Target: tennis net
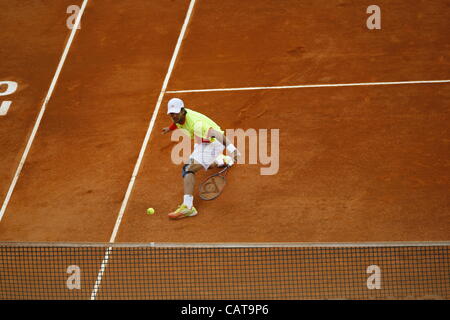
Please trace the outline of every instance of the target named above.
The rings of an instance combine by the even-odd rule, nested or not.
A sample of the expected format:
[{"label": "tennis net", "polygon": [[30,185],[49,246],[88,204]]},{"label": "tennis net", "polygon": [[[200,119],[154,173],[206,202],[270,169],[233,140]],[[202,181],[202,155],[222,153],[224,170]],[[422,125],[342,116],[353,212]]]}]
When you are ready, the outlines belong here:
[{"label": "tennis net", "polygon": [[128,244],[96,243],[84,244],[60,243],[0,243],[0,299],[100,299],[215,300],[279,300],[326,299],[450,299],[450,265],[449,254],[450,242],[430,243],[350,243],[250,244],[177,244],[171,243]]}]

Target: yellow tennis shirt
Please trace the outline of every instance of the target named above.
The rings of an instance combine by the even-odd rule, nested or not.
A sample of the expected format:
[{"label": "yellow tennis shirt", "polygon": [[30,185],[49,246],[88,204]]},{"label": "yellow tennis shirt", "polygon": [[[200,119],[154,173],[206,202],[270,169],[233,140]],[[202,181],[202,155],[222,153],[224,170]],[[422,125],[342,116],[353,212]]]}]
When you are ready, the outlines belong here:
[{"label": "yellow tennis shirt", "polygon": [[215,122],[206,116],[198,112],[185,108],[186,112],[187,111],[184,124],[177,123],[176,126],[180,129],[184,129],[193,140],[196,137],[201,138],[203,142],[213,142],[215,139],[207,139],[208,132],[211,128],[223,134],[224,132]]}]

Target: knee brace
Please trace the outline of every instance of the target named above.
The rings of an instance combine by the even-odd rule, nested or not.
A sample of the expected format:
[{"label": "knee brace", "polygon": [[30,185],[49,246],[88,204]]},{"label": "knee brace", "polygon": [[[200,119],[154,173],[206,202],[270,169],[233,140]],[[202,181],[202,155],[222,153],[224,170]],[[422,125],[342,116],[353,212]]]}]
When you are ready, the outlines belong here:
[{"label": "knee brace", "polygon": [[195,172],[187,170],[189,169],[189,164],[185,164],[182,169],[182,175],[183,179],[187,174],[195,174]]}]

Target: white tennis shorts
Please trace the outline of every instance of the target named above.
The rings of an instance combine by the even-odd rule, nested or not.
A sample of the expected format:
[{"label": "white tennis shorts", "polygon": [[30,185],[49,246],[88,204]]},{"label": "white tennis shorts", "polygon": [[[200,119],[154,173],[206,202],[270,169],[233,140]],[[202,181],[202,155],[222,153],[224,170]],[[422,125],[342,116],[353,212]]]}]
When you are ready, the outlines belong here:
[{"label": "white tennis shorts", "polygon": [[209,167],[216,159],[219,155],[223,154],[224,147],[223,144],[217,141],[213,141],[215,142],[197,144],[194,146],[194,150],[189,159],[192,160],[200,164],[207,170]]}]

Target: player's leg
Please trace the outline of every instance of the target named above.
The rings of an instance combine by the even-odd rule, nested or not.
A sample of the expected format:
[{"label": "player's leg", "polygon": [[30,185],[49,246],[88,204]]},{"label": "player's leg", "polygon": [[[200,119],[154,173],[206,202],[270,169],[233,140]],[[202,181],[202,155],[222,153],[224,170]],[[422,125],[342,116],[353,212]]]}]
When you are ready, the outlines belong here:
[{"label": "player's leg", "polygon": [[203,168],[202,164],[192,163],[185,166],[184,165],[182,176],[183,174],[184,192],[184,196],[189,195],[193,197],[195,184],[195,175],[199,170]]},{"label": "player's leg", "polygon": [[177,210],[173,212],[168,215],[170,218],[175,219],[194,216],[198,213],[193,204],[194,196],[193,198],[195,183],[195,173],[199,171],[203,166],[192,160],[189,164],[183,166],[182,170],[182,174],[184,187],[184,191],[183,204],[179,206]]}]

